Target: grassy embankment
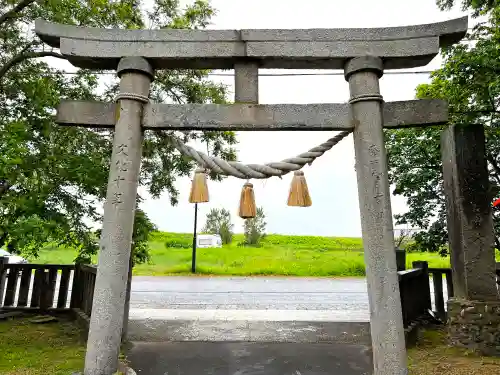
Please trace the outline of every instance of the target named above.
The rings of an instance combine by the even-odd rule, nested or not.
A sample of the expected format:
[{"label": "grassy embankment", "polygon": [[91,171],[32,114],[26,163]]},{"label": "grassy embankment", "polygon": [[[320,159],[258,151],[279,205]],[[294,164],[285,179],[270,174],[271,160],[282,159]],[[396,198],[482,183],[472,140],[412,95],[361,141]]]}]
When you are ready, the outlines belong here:
[{"label": "grassy embankment", "polygon": [[[197,249],[197,270],[199,274],[226,275],[278,275],[301,276],[364,276],[365,270],[361,238],[353,238],[304,236],[268,235],[259,248],[238,246],[243,239],[243,235],[235,235],[233,243],[219,248]],[[134,275],[160,275],[185,274],[190,273],[192,234],[158,232],[151,235],[150,244],[152,258],[150,263],[136,266],[134,270]],[[38,259],[32,259],[31,262],[67,264],[72,262],[77,252],[71,249],[49,247],[42,250]],[[408,253],[407,264],[409,268],[414,260],[428,261],[431,267],[449,267],[449,258],[441,258],[438,254],[422,253]]]},{"label": "grassy embankment", "polygon": [[[0,374],[9,375],[66,375],[83,369],[85,353],[85,345],[78,328],[71,322],[42,324],[31,324],[27,318],[0,321]],[[500,374],[500,358],[485,358],[461,349],[451,348],[446,345],[445,332],[438,330],[424,332],[418,345],[408,351],[409,365],[409,375],[451,375]]]}]

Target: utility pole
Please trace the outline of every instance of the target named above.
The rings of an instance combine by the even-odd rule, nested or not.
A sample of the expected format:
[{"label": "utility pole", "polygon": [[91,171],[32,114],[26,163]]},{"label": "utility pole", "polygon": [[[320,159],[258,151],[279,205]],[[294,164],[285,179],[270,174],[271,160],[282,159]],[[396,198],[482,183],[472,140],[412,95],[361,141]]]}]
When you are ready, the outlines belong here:
[{"label": "utility pole", "polygon": [[192,273],[196,273],[196,257],[197,237],[197,219],[198,203],[195,203],[194,224],[193,238],[192,251],[192,262],[191,271]]}]

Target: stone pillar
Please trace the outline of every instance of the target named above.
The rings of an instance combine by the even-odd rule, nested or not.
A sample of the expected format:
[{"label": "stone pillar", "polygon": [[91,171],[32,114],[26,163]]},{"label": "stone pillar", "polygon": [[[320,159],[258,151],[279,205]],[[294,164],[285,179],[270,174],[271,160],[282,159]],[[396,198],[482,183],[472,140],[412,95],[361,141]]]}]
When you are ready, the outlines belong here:
[{"label": "stone pillar", "polygon": [[382,111],[383,101],[379,88],[379,79],[383,73],[383,61],[376,57],[363,57],[350,60],[345,67],[345,76],[350,88],[352,117],[354,128],[354,141],[359,201],[369,298],[374,375],[407,375],[407,364],[404,331],[397,270],[392,217],[386,155],[383,132],[383,115]]},{"label": "stone pillar", "polygon": [[142,134],[141,125],[143,104],[148,100],[150,85],[153,78],[153,69],[145,59],[136,57],[132,58],[125,57],[120,61],[117,71],[120,78],[119,111],[119,118],[115,127],[114,140],[104,213],[97,273],[85,362],[85,375],[112,375],[117,371],[122,332],[133,227],[142,149]]},{"label": "stone pillar", "polygon": [[[486,354],[500,354],[500,337],[496,327],[500,322],[500,303],[497,290],[495,273],[494,234],[488,171],[485,156],[485,139],[483,126],[479,125],[462,126],[452,125],[443,131],[441,141],[444,185],[447,213],[447,221],[454,292],[455,296],[448,301],[449,332],[452,344],[479,350]],[[494,324],[494,335],[490,332]]]},{"label": "stone pillar", "polygon": [[489,189],[489,180],[485,155],[485,144],[484,129],[480,124],[469,126],[449,126],[442,134],[442,154],[444,185],[446,200],[450,253],[455,297],[473,300],[497,299],[497,291],[495,279],[494,233],[491,204],[492,199]]},{"label": "stone pillar", "polygon": [[235,75],[235,103],[246,103],[257,104],[259,101],[259,96],[258,85],[259,81],[258,74],[258,63],[238,63],[234,65]]}]

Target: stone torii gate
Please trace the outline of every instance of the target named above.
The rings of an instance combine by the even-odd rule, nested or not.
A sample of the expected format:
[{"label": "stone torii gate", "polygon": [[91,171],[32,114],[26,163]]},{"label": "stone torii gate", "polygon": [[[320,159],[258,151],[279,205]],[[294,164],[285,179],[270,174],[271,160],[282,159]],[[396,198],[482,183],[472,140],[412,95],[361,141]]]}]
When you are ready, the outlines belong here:
[{"label": "stone torii gate", "polygon": [[[114,142],[104,215],[101,245],[85,365],[85,375],[110,375],[116,371],[123,319],[135,203],[141,159],[142,130],[146,129],[197,130],[337,130],[353,132],[354,139],[358,188],[370,307],[372,344],[375,375],[407,375],[406,352],[394,246],[392,216],[383,129],[444,124],[448,116],[446,103],[438,100],[420,100],[384,103],[378,84],[385,69],[413,68],[426,65],[438,54],[440,48],[458,42],[465,36],[468,21],[465,17],[440,23],[403,27],[359,29],[237,30],[127,30],[84,28],[36,21],[36,34],[51,47],[57,47],[70,63],[80,68],[116,70],[120,80],[119,104],[92,102],[63,102],[58,109],[57,122],[66,125],[115,128]],[[258,68],[301,69],[343,69],[350,88],[349,104],[258,105]],[[235,69],[235,105],[198,104],[174,105],[149,103],[148,96],[155,69]]]}]

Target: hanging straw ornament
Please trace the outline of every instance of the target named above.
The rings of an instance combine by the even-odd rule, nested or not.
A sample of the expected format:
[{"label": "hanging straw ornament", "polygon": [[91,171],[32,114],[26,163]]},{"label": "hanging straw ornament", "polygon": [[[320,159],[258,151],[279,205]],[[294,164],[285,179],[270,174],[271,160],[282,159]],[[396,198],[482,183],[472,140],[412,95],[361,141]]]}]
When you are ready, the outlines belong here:
[{"label": "hanging straw ornament", "polygon": [[253,218],[256,216],[256,207],[253,186],[250,182],[246,182],[243,187],[240,199],[239,216],[244,219]]},{"label": "hanging straw ornament", "polygon": [[203,203],[209,201],[209,195],[207,183],[207,177],[205,169],[201,168],[197,168],[195,172],[192,182],[191,190],[189,198],[189,203]]},{"label": "hanging straw ornament", "polygon": [[309,192],[306,180],[303,171],[294,171],[294,176],[292,180],[288,200],[288,206],[304,207],[308,207],[312,205],[312,201]]}]

